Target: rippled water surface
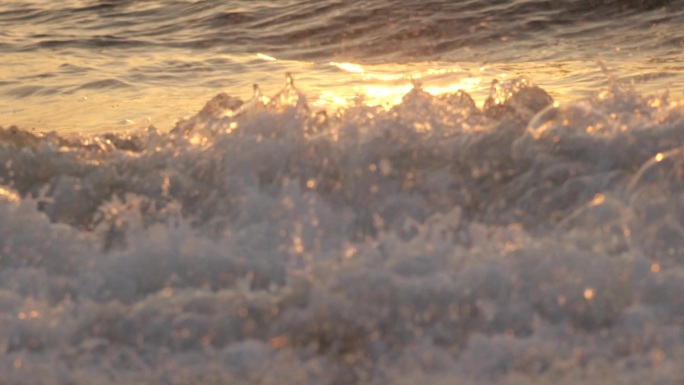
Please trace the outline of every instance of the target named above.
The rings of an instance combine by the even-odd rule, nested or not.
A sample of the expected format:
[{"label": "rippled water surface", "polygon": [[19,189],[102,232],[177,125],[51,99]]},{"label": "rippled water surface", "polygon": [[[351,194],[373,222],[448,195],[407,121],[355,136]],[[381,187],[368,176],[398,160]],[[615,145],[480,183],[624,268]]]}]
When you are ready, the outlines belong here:
[{"label": "rippled water surface", "polygon": [[[279,88],[286,70],[295,73],[303,90],[321,107],[337,106],[359,95],[365,95],[374,103],[396,103],[410,87],[410,78],[420,77],[437,92],[464,88],[482,102],[493,78],[527,76],[562,101],[586,96],[608,83],[597,62],[601,61],[625,83],[634,82],[642,92],[661,92],[669,89],[680,98],[682,94],[683,9],[681,1],[651,0],[590,0],[386,1],[212,1],[29,1],[0,3],[0,51],[4,57],[0,67],[0,124],[44,131],[104,131],[137,128],[151,124],[166,130],[181,116],[192,115],[208,97],[220,91],[247,98],[255,81],[274,93]],[[351,63],[355,66],[340,66],[334,63]]]},{"label": "rippled water surface", "polygon": [[0,185],[0,385],[148,384],[195,385],[633,384],[680,385],[684,380],[684,99],[682,93],[682,1],[645,0],[364,1],[126,1],[2,2],[0,8]]}]

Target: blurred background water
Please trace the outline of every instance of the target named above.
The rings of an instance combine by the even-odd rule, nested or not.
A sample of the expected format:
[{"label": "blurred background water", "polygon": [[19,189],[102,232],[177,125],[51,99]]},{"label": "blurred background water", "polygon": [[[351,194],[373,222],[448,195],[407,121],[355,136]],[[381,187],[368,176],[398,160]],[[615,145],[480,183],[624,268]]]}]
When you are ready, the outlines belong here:
[{"label": "blurred background water", "polygon": [[332,0],[308,1],[104,1],[86,0],[58,2],[32,0],[0,2],[0,125],[17,125],[26,129],[91,132],[137,128],[151,124],[166,130],[180,117],[196,112],[206,99],[220,91],[244,98],[251,97],[251,83],[259,83],[266,91],[275,92],[282,87],[285,71],[291,71],[316,107],[333,109],[358,95],[365,95],[368,103],[396,103],[410,88],[410,78],[419,78],[434,93],[466,88],[481,103],[493,78],[526,76],[562,101],[583,97],[609,82],[596,61],[601,61],[619,78],[646,93],[670,91],[681,97],[684,81],[682,58],[684,11],[680,0],[505,0],[425,1],[401,0],[338,1]]}]

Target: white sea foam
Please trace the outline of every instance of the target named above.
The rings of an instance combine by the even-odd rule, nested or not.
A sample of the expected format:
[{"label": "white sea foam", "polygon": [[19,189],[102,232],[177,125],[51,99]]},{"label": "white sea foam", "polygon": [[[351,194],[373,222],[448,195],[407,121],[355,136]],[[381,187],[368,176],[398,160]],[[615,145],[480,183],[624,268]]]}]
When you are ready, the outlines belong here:
[{"label": "white sea foam", "polygon": [[72,136],[39,135],[12,128],[0,131],[0,334],[0,376],[2,384],[416,384],[677,383],[684,378],[680,363],[684,353],[684,252],[681,246],[684,212],[682,206],[684,106],[663,96],[647,97],[615,86],[588,99],[557,104],[541,89],[523,80],[495,84],[487,106],[480,110],[466,93],[433,96],[416,87],[393,109],[360,105],[335,113],[312,113],[304,95],[291,84],[268,105],[258,92],[250,103],[219,94],[197,115],[179,123],[168,133],[152,129],[133,133]]}]

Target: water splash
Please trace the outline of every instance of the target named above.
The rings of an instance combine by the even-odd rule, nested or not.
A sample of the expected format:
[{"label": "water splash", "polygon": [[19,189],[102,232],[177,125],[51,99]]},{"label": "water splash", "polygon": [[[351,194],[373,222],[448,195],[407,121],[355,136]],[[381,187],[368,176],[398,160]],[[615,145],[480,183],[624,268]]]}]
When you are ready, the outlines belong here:
[{"label": "water splash", "polygon": [[269,107],[275,109],[283,109],[289,107],[293,107],[298,111],[304,113],[308,111],[308,107],[305,95],[296,88],[294,84],[294,78],[292,74],[288,72],[286,75],[286,83],[284,88],[277,94],[273,97],[269,103]]},{"label": "water splash", "polygon": [[609,89],[584,100],[556,104],[529,82],[497,82],[493,88],[500,101],[480,109],[467,92],[435,95],[416,85],[391,109],[361,104],[322,114],[311,111],[290,76],[280,93],[267,101],[257,86],[247,102],[224,93],[216,96],[200,111],[167,133],[152,128],[127,134],[66,137],[30,133],[14,128],[0,132],[0,308],[0,375],[10,383],[43,384],[55,380],[109,383],[132,380],[207,383],[417,383],[514,383],[524,376],[529,383],[545,384],[562,377],[570,384],[587,382],[599,369],[601,380],[640,381],[658,371],[667,379],[680,375],[682,303],[682,155],[684,115],[681,104]]}]

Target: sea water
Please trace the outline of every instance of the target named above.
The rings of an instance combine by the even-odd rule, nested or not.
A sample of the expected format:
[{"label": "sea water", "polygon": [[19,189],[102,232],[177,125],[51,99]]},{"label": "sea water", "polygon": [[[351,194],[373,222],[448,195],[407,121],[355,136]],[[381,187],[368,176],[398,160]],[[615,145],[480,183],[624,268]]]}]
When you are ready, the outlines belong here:
[{"label": "sea water", "polygon": [[682,92],[683,3],[676,1],[429,1],[305,2],[121,1],[14,2],[0,4],[1,96],[0,163],[0,384],[678,384],[684,381],[684,107]]}]

